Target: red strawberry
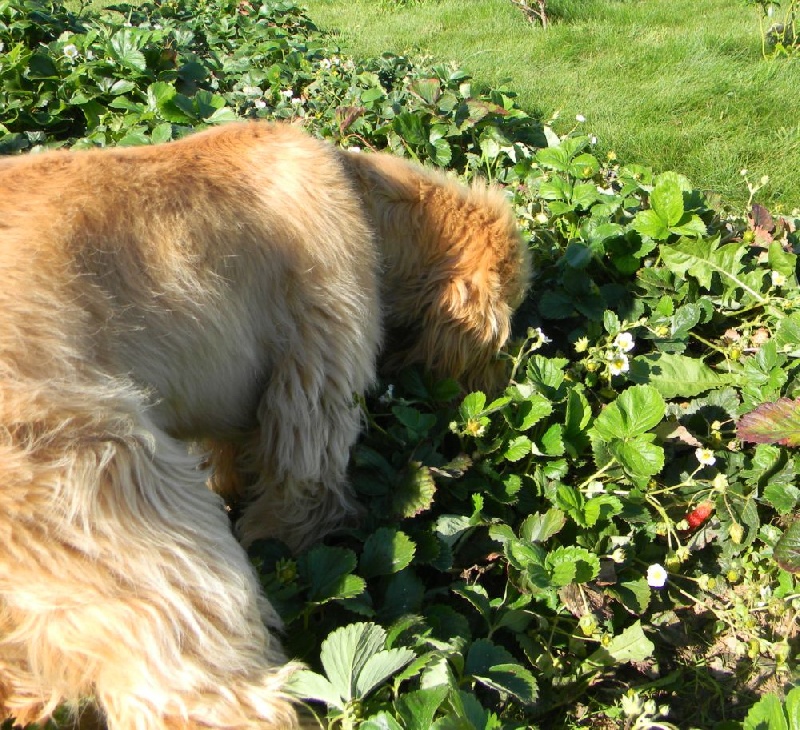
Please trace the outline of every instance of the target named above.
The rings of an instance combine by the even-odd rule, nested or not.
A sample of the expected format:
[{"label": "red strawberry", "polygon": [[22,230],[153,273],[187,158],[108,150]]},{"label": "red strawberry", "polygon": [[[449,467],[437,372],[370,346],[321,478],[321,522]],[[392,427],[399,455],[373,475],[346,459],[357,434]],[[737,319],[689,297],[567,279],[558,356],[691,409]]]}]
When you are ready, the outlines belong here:
[{"label": "red strawberry", "polygon": [[691,530],[695,530],[701,526],[711,514],[714,508],[713,502],[708,501],[704,501],[686,515],[686,520]]}]

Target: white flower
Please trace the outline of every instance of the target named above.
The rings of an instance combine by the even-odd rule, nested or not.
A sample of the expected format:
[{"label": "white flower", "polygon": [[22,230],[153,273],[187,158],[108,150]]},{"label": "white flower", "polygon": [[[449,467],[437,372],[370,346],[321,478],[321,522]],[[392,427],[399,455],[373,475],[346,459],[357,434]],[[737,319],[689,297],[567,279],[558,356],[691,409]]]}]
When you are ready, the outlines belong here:
[{"label": "white flower", "polygon": [[393,398],[393,388],[394,388],[393,384],[389,384],[384,394],[378,398],[380,403],[388,404]]},{"label": "white flower", "polygon": [[538,339],[540,343],[545,344],[552,342],[550,338],[546,336],[540,327],[534,328],[529,328],[528,333],[528,337],[533,339],[534,337]]},{"label": "white flower", "polygon": [[783,287],[786,283],[786,277],[783,273],[773,270],[770,273],[772,285],[776,287]]},{"label": "white flower", "polygon": [[614,346],[623,352],[628,352],[632,350],[634,346],[634,337],[628,332],[621,332],[614,338]]},{"label": "white flower", "polygon": [[0,42],[0,52],[3,52],[4,48],[4,43],[2,42]]},{"label": "white flower", "polygon": [[630,366],[628,358],[623,352],[615,352],[610,355],[608,367],[609,371],[612,376],[619,375],[624,372],[628,372]]},{"label": "white flower", "polygon": [[292,89],[285,89],[280,92],[281,95],[288,99],[291,99],[294,95],[294,93]]},{"label": "white flower", "polygon": [[242,93],[249,95],[260,95],[262,92],[261,88],[257,86],[243,86],[242,89]]},{"label": "white flower", "polygon": [[301,105],[304,103],[303,99],[299,98],[292,98],[291,100],[291,104],[296,106]]},{"label": "white flower", "polygon": [[255,108],[260,109],[266,108],[267,104],[266,103],[263,99],[256,99],[253,103]]},{"label": "white flower", "polygon": [[64,46],[63,51],[65,57],[72,61],[78,58],[79,54],[78,48],[73,44],[68,44]]},{"label": "white flower", "polygon": [[584,123],[586,120],[585,116],[581,114],[577,114],[575,118],[576,118],[576,121],[580,123]]},{"label": "white flower", "polygon": [[543,225],[547,223],[549,219],[546,213],[542,212],[539,213],[535,215],[535,221],[541,225]]},{"label": "white flower", "polygon": [[697,448],[695,454],[696,452],[696,457],[699,463],[704,466],[712,466],[716,462],[716,458],[715,458],[711,449]]},{"label": "white flower", "polygon": [[360,153],[362,150],[362,148],[358,146],[350,146],[346,149],[350,152],[356,153]]},{"label": "white flower", "polygon": [[327,70],[331,68],[332,64],[330,59],[324,58],[320,60],[320,67]]},{"label": "white flower", "polygon": [[651,588],[663,588],[667,581],[667,572],[664,567],[657,563],[649,566],[647,572],[646,576],[648,584]]},{"label": "white flower", "polygon": [[598,140],[597,136],[593,135],[591,136],[590,137],[590,144],[592,145],[596,145]]}]

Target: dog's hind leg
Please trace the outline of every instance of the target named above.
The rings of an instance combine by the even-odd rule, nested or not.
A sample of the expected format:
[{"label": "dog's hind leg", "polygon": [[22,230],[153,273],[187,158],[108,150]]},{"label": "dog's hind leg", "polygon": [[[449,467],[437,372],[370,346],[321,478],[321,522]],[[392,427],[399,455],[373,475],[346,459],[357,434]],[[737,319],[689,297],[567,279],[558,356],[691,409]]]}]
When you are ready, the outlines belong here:
[{"label": "dog's hind leg", "polygon": [[0,715],[29,719],[48,713],[59,700],[76,705],[83,696],[94,696],[112,730],[164,730],[168,728],[284,728],[294,726],[295,713],[282,688],[290,669],[262,620],[277,626],[278,618],[259,593],[257,581],[244,552],[232,536],[220,498],[207,489],[200,459],[136,414],[128,415],[104,402],[79,412],[58,413],[58,427],[46,433],[42,422],[0,431],[0,606],[2,613],[0,644]]}]

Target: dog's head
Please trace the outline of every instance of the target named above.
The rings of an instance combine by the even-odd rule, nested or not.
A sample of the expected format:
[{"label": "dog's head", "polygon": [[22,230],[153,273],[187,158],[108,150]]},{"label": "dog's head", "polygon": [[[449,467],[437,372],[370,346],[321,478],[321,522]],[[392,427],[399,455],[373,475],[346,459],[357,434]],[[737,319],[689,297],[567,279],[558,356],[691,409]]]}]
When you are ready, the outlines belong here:
[{"label": "dog's head", "polygon": [[438,376],[456,378],[465,388],[495,390],[503,383],[505,367],[496,357],[510,335],[512,314],[525,298],[531,275],[530,253],[519,232],[511,206],[500,188],[477,182],[468,187],[443,174],[387,154],[345,153],[344,157],[371,218],[383,264],[382,297],[385,336],[383,370],[389,373],[409,364],[420,363]]},{"label": "dog's head", "polygon": [[427,250],[426,262],[410,285],[421,294],[417,299],[415,330],[416,338],[401,356],[403,363],[420,362],[440,377],[454,377],[468,389],[497,390],[503,383],[507,368],[496,356],[510,336],[512,315],[526,295],[530,279],[530,253],[520,234],[509,203],[499,189],[479,184],[466,188],[448,182],[422,187],[421,201],[426,224],[420,231],[423,248]]}]

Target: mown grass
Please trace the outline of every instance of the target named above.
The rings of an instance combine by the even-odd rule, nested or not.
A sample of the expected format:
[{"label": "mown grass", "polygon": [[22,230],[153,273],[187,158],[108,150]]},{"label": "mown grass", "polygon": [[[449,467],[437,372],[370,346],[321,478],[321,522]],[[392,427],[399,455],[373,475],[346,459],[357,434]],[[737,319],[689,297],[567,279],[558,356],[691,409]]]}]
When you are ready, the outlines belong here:
[{"label": "mown grass", "polygon": [[756,11],[740,0],[562,0],[550,4],[553,23],[547,30],[527,22],[519,8],[509,0],[422,0],[404,3],[387,0],[305,0],[314,21],[334,34],[345,52],[362,58],[388,52],[431,55],[438,60],[454,60],[467,69],[478,82],[495,85],[505,80],[517,93],[522,107],[546,120],[559,111],[558,131],[568,129],[579,113],[586,117],[585,130],[598,136],[602,148],[629,162],[651,165],[658,171],[673,169],[687,175],[698,188],[719,194],[727,202],[741,207],[748,199],[748,190],[739,172],[746,167],[754,181],[768,174],[770,181],[757,198],[777,211],[800,207],[800,96],[797,92],[800,68],[796,59],[763,59]]}]

